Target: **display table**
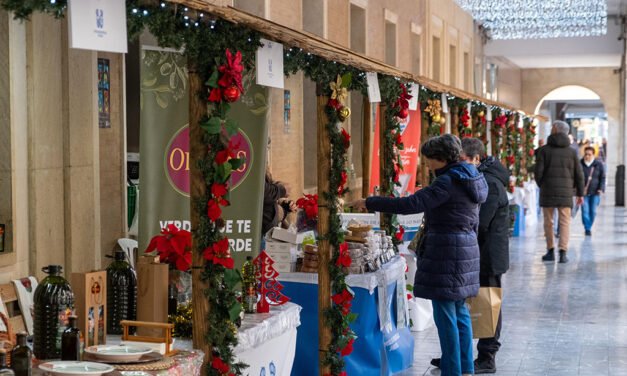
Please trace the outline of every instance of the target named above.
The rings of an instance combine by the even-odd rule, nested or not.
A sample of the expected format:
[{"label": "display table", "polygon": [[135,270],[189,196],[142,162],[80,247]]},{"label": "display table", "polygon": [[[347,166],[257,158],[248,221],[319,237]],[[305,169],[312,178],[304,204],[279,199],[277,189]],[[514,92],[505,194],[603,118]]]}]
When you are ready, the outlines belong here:
[{"label": "display table", "polygon": [[[406,265],[404,257],[397,256],[375,273],[352,275],[347,276],[347,283],[355,293],[351,312],[358,313],[358,318],[351,326],[358,337],[354,344],[354,352],[346,358],[346,370],[349,375],[390,375],[408,368],[413,364],[414,341],[409,329],[409,324],[404,276]],[[298,329],[293,375],[298,376],[315,376],[319,374],[318,361],[318,275],[309,273],[283,273],[278,278],[284,286],[283,293],[290,297],[291,301],[302,306],[301,318],[302,324]]]},{"label": "display table", "polygon": [[297,342],[297,329],[301,323],[300,318],[301,306],[289,302],[281,306],[271,306],[269,314],[254,314],[246,315],[238,332],[238,346],[233,350],[237,359],[249,365],[243,373],[247,375],[289,376],[292,371]]}]

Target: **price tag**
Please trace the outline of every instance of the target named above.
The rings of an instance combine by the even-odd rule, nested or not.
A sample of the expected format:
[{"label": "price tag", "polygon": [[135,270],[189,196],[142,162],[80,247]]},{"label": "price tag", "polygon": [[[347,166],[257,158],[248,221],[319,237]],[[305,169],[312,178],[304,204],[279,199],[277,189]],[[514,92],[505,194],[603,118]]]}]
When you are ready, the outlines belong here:
[{"label": "price tag", "polygon": [[381,98],[378,80],[378,76],[376,72],[367,72],[366,76],[367,80],[368,88],[368,95],[370,103],[377,103],[381,102]]},{"label": "price tag", "polygon": [[256,51],[256,83],[260,85],[282,89],[284,88],[283,54],[283,45],[279,43],[261,38],[260,40],[263,45]]}]

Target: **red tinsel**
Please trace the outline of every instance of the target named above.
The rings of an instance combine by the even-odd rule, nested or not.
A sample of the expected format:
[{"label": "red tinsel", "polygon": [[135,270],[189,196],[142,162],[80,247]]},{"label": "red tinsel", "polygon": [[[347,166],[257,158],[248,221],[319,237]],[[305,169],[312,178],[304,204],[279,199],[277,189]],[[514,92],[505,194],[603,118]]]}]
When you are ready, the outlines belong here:
[{"label": "red tinsel", "polygon": [[191,245],[192,247],[191,232],[180,229],[173,224],[169,224],[161,230],[161,234],[152,238],[145,252],[150,253],[156,250],[162,262],[166,262],[171,265],[182,271],[187,271],[190,269],[192,260]]}]

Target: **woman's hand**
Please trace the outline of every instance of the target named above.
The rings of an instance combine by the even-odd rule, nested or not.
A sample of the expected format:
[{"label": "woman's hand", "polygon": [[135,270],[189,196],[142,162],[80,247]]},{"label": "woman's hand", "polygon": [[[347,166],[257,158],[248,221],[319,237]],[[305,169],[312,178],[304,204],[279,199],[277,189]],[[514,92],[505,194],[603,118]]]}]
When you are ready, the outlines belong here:
[{"label": "woman's hand", "polygon": [[296,212],[298,209],[298,207],[295,202],[286,198],[282,198],[278,200],[278,204],[284,207],[284,209],[285,209],[291,212]]},{"label": "woman's hand", "polygon": [[366,200],[364,199],[359,199],[357,200],[352,202],[348,204],[348,206],[359,212],[367,211],[366,210]]}]

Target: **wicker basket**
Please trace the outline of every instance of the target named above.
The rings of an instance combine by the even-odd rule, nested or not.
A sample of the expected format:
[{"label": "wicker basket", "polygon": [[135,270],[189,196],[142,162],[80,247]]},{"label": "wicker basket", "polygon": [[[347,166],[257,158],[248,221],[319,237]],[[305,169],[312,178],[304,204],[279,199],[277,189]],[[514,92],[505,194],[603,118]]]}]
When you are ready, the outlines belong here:
[{"label": "wicker basket", "polygon": [[7,330],[5,331],[0,331],[0,346],[6,351],[6,355],[7,365],[11,365],[11,351],[16,343],[16,336],[10,323],[8,317],[4,314],[0,312],[0,319],[4,324]]}]

